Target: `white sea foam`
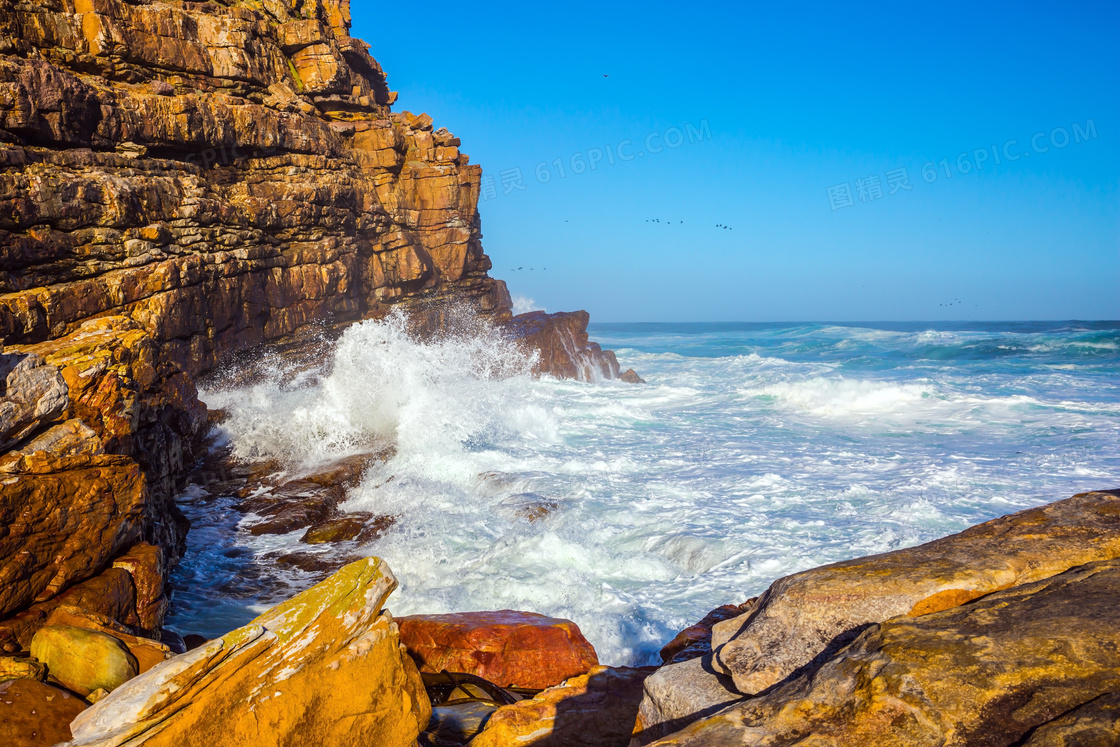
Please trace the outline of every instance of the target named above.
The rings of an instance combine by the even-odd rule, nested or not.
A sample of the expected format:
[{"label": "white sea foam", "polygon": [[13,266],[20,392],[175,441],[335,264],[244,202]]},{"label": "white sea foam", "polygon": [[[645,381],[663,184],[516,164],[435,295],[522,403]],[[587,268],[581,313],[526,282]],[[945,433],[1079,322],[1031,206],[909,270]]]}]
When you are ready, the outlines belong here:
[{"label": "white sea foam", "polygon": [[[207,403],[230,411],[224,427],[237,453],[247,458],[275,457],[305,465],[392,442],[397,456],[369,471],[345,508],[400,517],[394,528],[366,549],[387,559],[402,585],[389,602],[395,614],[513,607],[575,619],[608,663],[647,663],[673,634],[719,604],[744,601],[781,575],[845,558],[913,545],[1017,509],[1105,486],[1120,466],[1120,391],[1079,370],[1054,370],[1054,358],[1005,370],[909,357],[887,367],[880,363],[881,345],[910,350],[933,344],[962,344],[960,333],[856,331],[838,327],[760,333],[713,358],[680,353],[727,343],[729,332],[700,336],[633,333],[617,341],[623,367],[635,366],[650,385],[589,384],[530,378],[526,361],[496,333],[483,329],[424,343],[411,338],[400,319],[357,325],[343,334],[327,372],[291,381],[279,376],[246,388],[205,392]],[[183,567],[190,576],[192,601],[227,579],[205,567],[205,550],[196,548]],[[299,533],[266,539],[240,534],[236,542],[257,555],[298,546]],[[202,510],[190,541],[225,550],[218,519]],[[184,630],[209,630],[204,604],[192,604],[172,620]],[[237,615],[218,601],[221,626]],[[862,370],[847,363],[855,358],[870,361]]]}]

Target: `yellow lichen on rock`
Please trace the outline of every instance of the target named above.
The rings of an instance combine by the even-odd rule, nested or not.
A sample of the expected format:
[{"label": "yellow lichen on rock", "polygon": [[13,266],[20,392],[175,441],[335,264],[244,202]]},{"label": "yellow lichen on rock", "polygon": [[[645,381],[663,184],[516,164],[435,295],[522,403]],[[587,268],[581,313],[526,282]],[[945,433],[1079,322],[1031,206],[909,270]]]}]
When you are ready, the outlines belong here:
[{"label": "yellow lichen on rock", "polygon": [[378,558],[367,558],[345,567],[329,579],[269,611],[247,625],[137,677],[88,710],[74,722],[72,747],[162,746],[197,747],[358,744],[388,747],[412,745],[432,712],[416,667],[400,647],[396,624],[381,607],[397,581]]}]

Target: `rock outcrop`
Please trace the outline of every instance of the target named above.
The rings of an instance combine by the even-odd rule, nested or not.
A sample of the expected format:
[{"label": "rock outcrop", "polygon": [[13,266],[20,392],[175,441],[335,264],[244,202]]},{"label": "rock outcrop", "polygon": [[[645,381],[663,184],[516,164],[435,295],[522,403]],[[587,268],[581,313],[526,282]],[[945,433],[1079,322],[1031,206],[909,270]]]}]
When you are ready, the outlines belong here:
[{"label": "rock outcrop", "polygon": [[395,621],[381,608],[397,582],[389,570],[378,558],[369,558],[349,565],[326,581],[280,605],[245,626],[164,663],[122,685],[74,720],[71,747],[115,747],[122,745],[221,747],[225,745],[365,744],[383,747],[411,747],[427,724],[432,710],[418,672],[400,645]]},{"label": "rock outcrop", "polygon": [[814,671],[793,679],[760,697],[747,699],[654,744],[658,747],[725,744],[781,746],[807,743],[875,747],[932,747],[936,745],[1115,744],[1115,699],[1120,677],[1120,560],[1089,564],[1039,582],[1020,585],[944,611],[911,617],[903,615],[872,626]]},{"label": "rock outcrop", "polygon": [[571,677],[583,674],[599,663],[595,651],[573,622],[533,613],[504,610],[504,611],[405,616],[398,619],[402,642],[422,671],[436,673],[446,670],[479,676],[501,687],[516,687],[538,690],[556,685]]},{"label": "rock outcrop", "polygon": [[[586,311],[550,313],[534,311],[515,316],[504,328],[527,352],[539,354],[534,370],[538,374],[547,374],[555,377],[591,381],[619,378],[619,366],[615,354],[609,350],[604,351],[598,344],[589,341],[587,329],[590,318]],[[627,383],[639,383],[629,379]]]},{"label": "rock outcrop", "polygon": [[950,608],[996,591],[1046,578],[1078,565],[1120,557],[1120,492],[1094,492],[996,519],[942,539],[908,549],[829,565],[779,579],[742,616],[716,624],[713,629],[714,667],[733,678],[737,691],[746,694],[760,693],[850,642],[867,626],[899,615],[919,616]]}]

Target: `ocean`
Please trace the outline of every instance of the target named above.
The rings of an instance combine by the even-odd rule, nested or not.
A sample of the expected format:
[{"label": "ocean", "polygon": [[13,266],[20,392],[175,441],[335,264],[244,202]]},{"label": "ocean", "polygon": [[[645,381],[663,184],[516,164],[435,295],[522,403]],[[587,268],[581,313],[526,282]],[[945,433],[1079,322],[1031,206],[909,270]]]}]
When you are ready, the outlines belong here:
[{"label": "ocean", "polygon": [[[206,404],[229,412],[220,436],[237,457],[312,467],[383,443],[396,446],[396,456],[368,471],[343,508],[399,517],[389,532],[363,550],[386,559],[401,583],[387,605],[395,615],[489,609],[531,610],[576,621],[606,664],[650,664],[665,641],[716,606],[748,600],[781,576],[827,563],[919,544],[998,516],[1096,489],[1120,488],[1120,322],[773,324],[592,324],[591,338],[616,351],[623,368],[634,367],[647,384],[534,380],[515,349],[494,332],[421,343],[409,337],[400,319],[351,326],[319,368],[293,373],[278,362],[270,375],[249,385],[212,385],[201,394]],[[276,600],[277,582],[286,594],[313,583],[305,574],[261,561],[267,555],[296,548],[301,534],[253,537],[229,500],[193,485],[179,500],[194,525],[176,581],[170,628],[213,637],[247,621]]]}]

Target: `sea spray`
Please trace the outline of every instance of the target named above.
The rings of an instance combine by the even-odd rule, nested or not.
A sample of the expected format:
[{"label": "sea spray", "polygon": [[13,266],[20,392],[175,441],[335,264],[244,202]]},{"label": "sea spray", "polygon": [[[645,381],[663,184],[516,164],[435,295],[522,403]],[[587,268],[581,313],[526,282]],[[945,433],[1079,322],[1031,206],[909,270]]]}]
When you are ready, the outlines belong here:
[{"label": "sea spray", "polygon": [[[363,551],[387,558],[402,583],[389,602],[395,614],[514,607],[574,619],[609,663],[651,663],[664,641],[717,605],[746,600],[780,576],[829,562],[924,542],[996,516],[1120,482],[1120,330],[996,325],[984,329],[882,328],[812,325],[600,327],[595,333],[652,383],[642,386],[533,379],[515,348],[477,328],[426,342],[413,338],[400,319],[351,327],[321,368],[300,374],[278,367],[271,379],[204,395],[209,404],[226,408],[225,436],[239,456],[309,465],[368,448],[371,439],[395,442],[396,456],[370,469],[343,508],[399,517],[396,525]],[[187,632],[225,625],[241,603],[247,619],[259,600],[235,563],[300,549],[299,534],[255,538],[237,529],[238,516],[216,512],[212,503],[196,510],[172,623]],[[311,582],[310,577],[262,562],[253,573],[281,576],[291,592]]]}]

